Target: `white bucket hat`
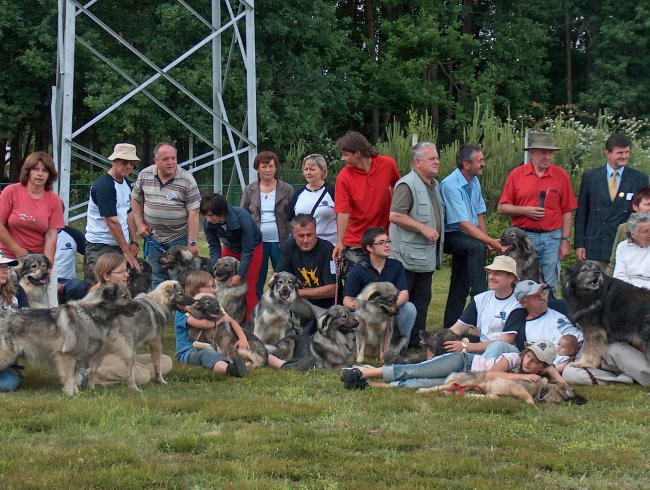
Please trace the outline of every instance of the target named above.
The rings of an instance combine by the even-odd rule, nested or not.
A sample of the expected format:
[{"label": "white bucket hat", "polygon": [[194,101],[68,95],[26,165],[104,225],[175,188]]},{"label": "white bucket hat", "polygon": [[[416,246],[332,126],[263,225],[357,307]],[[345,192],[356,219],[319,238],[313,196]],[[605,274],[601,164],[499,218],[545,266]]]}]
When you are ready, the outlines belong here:
[{"label": "white bucket hat", "polygon": [[7,265],[11,267],[16,266],[19,264],[19,260],[7,258],[0,250],[0,265]]},{"label": "white bucket hat", "polygon": [[136,148],[134,145],[125,143],[119,143],[115,145],[113,153],[107,158],[112,161],[118,159],[130,161],[140,161],[136,153]]}]

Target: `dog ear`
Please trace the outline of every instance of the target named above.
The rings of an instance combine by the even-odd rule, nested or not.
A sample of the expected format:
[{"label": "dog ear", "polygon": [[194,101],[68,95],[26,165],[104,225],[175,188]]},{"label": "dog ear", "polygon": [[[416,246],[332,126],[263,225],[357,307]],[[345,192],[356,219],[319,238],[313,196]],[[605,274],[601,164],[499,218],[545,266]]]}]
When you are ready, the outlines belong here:
[{"label": "dog ear", "polygon": [[532,252],[533,248],[532,243],[530,239],[527,235],[523,234],[525,235],[522,238],[524,252],[528,255]]},{"label": "dog ear", "polygon": [[268,282],[268,285],[270,289],[273,289],[275,287],[277,280],[277,274],[275,273],[273,273],[270,278]]},{"label": "dog ear", "polygon": [[588,401],[589,400],[582,396],[577,393],[575,393],[575,396],[570,400],[569,401],[577,405],[583,405],[587,403]]}]

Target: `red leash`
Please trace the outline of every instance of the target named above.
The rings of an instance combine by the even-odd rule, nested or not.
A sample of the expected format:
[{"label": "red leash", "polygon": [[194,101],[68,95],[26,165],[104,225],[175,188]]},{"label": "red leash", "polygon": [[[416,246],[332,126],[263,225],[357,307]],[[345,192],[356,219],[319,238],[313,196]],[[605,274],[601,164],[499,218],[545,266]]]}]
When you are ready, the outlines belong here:
[{"label": "red leash", "polygon": [[454,381],[448,388],[441,390],[442,391],[452,393],[458,393],[459,396],[463,396],[467,390],[468,391],[475,392],[479,394],[483,394],[482,389],[477,385],[462,385]]},{"label": "red leash", "polygon": [[392,330],[393,316],[387,320],[386,332],[383,345],[380,351],[380,361],[378,366],[383,366],[384,364],[385,353],[386,353],[390,344],[392,334]]}]

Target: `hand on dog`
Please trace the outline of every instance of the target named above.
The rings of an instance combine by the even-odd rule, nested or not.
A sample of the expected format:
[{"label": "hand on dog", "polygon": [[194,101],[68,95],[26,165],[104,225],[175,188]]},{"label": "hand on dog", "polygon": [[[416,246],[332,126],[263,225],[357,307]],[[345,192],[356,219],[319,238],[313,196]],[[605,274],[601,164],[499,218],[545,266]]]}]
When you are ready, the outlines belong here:
[{"label": "hand on dog", "polygon": [[197,246],[188,244],[187,246],[189,251],[191,252],[194,257],[198,256],[199,251]]},{"label": "hand on dog", "polygon": [[237,340],[236,344],[235,342],[235,347],[236,349],[249,350],[250,348],[248,341],[245,337]]},{"label": "hand on dog", "polygon": [[457,341],[451,340],[449,341],[445,341],[443,345],[444,348],[446,352],[462,352],[463,348],[461,341]]},{"label": "hand on dog", "polygon": [[130,249],[131,248],[127,249],[123,254],[125,259],[130,266],[138,271],[140,271],[141,267],[137,259]]},{"label": "hand on dog", "polygon": [[536,374],[521,374],[519,379],[530,382],[536,382],[540,380],[541,378],[542,377]]},{"label": "hand on dog", "polygon": [[241,281],[242,277],[242,276],[238,274],[233,276],[228,280],[228,284],[231,288],[232,287],[239,285]]}]

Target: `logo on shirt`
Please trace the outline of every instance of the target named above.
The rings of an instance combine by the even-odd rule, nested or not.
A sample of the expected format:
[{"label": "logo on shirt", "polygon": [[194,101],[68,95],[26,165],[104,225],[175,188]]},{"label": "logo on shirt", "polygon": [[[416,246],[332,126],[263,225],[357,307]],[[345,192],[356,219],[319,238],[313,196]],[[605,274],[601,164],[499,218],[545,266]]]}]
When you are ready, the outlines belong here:
[{"label": "logo on shirt", "polygon": [[176,198],[178,195],[176,191],[170,191],[166,196],[166,197],[168,200],[172,200]]},{"label": "logo on shirt", "polygon": [[33,223],[39,223],[39,219],[31,215],[23,213],[19,213],[18,216],[18,220]]},{"label": "logo on shirt", "polygon": [[71,242],[67,242],[63,244],[62,245],[61,250],[71,250],[73,247]]},{"label": "logo on shirt", "polygon": [[319,287],[319,280],[317,276],[317,267],[311,270],[308,270],[304,267],[298,269],[302,277],[302,285],[307,288]]}]

